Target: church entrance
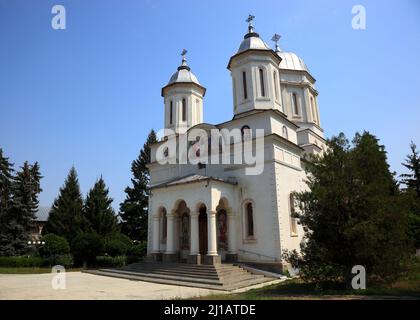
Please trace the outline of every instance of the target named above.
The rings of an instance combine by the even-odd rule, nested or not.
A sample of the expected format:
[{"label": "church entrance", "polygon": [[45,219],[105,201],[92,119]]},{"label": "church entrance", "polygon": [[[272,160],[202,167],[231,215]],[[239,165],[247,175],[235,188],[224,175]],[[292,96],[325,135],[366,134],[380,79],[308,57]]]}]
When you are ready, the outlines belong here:
[{"label": "church entrance", "polygon": [[207,247],[208,242],[207,235],[207,216],[206,207],[201,207],[199,211],[199,251],[202,256],[206,255],[208,250]]}]

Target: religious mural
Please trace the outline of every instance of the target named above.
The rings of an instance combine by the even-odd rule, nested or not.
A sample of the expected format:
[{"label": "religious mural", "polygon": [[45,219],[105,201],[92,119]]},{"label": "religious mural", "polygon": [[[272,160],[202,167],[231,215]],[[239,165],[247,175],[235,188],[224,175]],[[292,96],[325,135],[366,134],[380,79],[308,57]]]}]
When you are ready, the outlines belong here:
[{"label": "religious mural", "polygon": [[190,249],[189,226],[189,214],[187,213],[183,213],[181,219],[181,250],[188,250]]},{"label": "religious mural", "polygon": [[227,241],[227,218],[226,211],[224,210],[220,210],[217,215],[217,224],[218,244],[218,250],[227,250],[228,246]]}]

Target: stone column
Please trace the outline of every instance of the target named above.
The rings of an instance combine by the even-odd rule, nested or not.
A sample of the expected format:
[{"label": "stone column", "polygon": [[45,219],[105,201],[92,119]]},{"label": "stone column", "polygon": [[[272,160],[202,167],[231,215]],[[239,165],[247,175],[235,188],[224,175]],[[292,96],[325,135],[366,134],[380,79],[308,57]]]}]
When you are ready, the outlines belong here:
[{"label": "stone column", "polygon": [[221,263],[221,258],[219,254],[218,256],[217,249],[217,243],[216,222],[216,211],[208,211],[207,215],[208,229],[208,250],[207,254],[205,258],[205,264],[216,264]]},{"label": "stone column", "polygon": [[174,247],[174,230],[175,226],[174,219],[175,213],[171,211],[171,214],[167,214],[167,236],[166,247],[166,251],[163,257],[163,261],[168,262],[173,262],[177,260],[177,256]]},{"label": "stone column", "polygon": [[236,238],[236,216],[234,212],[233,212],[231,208],[230,208],[225,211],[227,211],[227,215],[228,240],[228,252],[226,255],[226,261],[229,262],[233,262],[237,260],[238,256],[237,257]]},{"label": "stone column", "polygon": [[152,256],[153,260],[158,261],[160,261],[162,257],[160,252],[159,250],[160,234],[160,230],[159,225],[160,227],[159,221],[160,217],[157,215],[153,215],[152,220],[153,218],[153,235],[152,252]]},{"label": "stone column", "polygon": [[199,212],[191,212],[190,215],[190,252],[188,259],[188,263],[195,264],[201,264],[201,257],[199,251]]}]

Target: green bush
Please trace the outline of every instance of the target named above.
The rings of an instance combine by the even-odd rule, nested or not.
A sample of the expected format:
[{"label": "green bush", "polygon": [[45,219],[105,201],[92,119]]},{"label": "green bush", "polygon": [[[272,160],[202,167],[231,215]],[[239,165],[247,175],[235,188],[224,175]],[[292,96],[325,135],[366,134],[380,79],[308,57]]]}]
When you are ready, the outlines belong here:
[{"label": "green bush", "polygon": [[100,255],[103,251],[103,243],[101,239],[97,234],[93,233],[81,233],[74,238],[71,244],[71,250],[74,256],[75,261],[76,265],[90,265],[94,264],[96,256]]},{"label": "green bush", "polygon": [[43,244],[39,249],[39,252],[42,257],[51,257],[63,255],[66,255],[70,253],[70,247],[66,239],[63,237],[51,233],[44,236],[41,240],[45,242],[44,246]]},{"label": "green bush", "polygon": [[21,256],[13,256],[7,257],[3,256],[1,257],[0,258],[0,267],[17,268],[26,267],[30,267],[34,268],[41,267],[44,265],[44,260],[40,257],[35,257],[29,256],[31,257]]},{"label": "green bush", "polygon": [[119,233],[107,238],[105,241],[105,253],[109,255],[114,257],[117,256],[126,255],[131,248],[132,246],[131,240],[125,235]]},{"label": "green bush", "polygon": [[121,267],[127,264],[127,257],[125,256],[117,256],[113,257],[109,256],[99,256],[97,257],[96,258],[96,265],[99,267]]},{"label": "green bush", "polygon": [[62,255],[56,255],[45,258],[44,259],[44,265],[51,267],[57,265],[61,265],[66,268],[69,268],[73,266],[73,257],[69,254],[64,254]]},{"label": "green bush", "polygon": [[137,244],[132,246],[128,252],[128,258],[127,262],[129,263],[133,263],[139,261],[141,261],[146,254],[147,252],[147,242],[143,242],[139,244]]}]

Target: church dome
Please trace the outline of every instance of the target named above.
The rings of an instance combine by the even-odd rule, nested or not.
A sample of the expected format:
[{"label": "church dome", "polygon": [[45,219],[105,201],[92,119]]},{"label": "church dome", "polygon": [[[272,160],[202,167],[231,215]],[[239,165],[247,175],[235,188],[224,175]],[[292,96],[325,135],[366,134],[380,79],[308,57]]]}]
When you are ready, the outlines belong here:
[{"label": "church dome", "polygon": [[178,67],[176,72],[172,75],[167,85],[169,85],[177,83],[194,83],[200,85],[200,84],[197,78],[191,70],[189,66],[187,65],[185,56],[186,52],[186,50],[184,50],[182,56],[183,56],[182,60],[182,64]]},{"label": "church dome", "polygon": [[258,33],[255,32],[253,27],[252,24],[252,20],[254,17],[250,15],[247,21],[249,24],[248,29],[248,33],[244,36],[244,40],[242,41],[238,50],[236,54],[238,54],[243,52],[247,50],[271,50],[269,46],[260,38]]},{"label": "church dome", "polygon": [[302,58],[301,58],[294,53],[292,52],[276,51],[276,52],[280,57],[282,60],[280,64],[280,69],[285,69],[294,70],[305,71],[309,72],[308,68],[307,67]]},{"label": "church dome", "polygon": [[239,48],[237,52],[237,54],[243,52],[247,50],[270,50],[269,46],[261,39],[257,33],[253,32],[245,35],[244,39],[241,43]]}]

